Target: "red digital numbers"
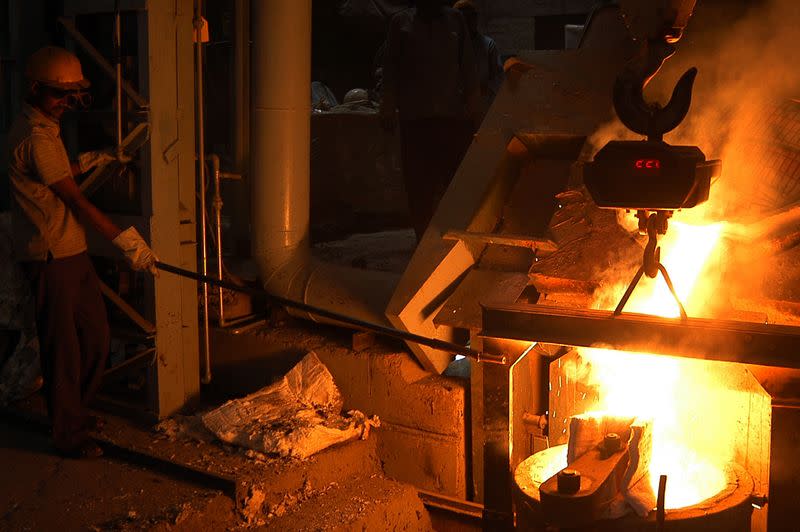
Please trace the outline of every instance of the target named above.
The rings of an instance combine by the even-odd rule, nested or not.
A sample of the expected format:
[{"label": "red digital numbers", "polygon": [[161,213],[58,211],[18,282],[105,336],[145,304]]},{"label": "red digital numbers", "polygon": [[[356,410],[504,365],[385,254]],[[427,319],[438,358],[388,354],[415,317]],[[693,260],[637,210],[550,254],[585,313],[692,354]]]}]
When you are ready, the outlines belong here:
[{"label": "red digital numbers", "polygon": [[656,159],[640,159],[635,162],[635,168],[641,170],[653,170],[660,169],[661,165],[660,160]]}]

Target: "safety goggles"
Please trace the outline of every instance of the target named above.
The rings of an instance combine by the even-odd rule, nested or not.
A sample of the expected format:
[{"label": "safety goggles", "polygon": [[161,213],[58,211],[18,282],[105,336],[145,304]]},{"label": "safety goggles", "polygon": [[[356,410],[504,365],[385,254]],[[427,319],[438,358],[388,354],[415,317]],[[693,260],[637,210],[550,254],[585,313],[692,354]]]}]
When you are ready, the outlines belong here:
[{"label": "safety goggles", "polygon": [[43,87],[56,99],[63,99],[68,107],[73,109],[78,107],[82,108],[86,108],[90,106],[92,102],[92,98],[90,93],[81,90],[69,89],[63,89],[50,86]]}]

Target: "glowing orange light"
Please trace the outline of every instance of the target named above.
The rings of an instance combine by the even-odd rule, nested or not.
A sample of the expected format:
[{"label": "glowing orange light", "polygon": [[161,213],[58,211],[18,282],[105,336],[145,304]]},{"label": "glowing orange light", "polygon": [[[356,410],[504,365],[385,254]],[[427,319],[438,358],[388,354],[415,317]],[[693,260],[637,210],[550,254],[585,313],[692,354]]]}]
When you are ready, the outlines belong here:
[{"label": "glowing orange light", "polygon": [[[670,488],[667,492],[667,508],[679,508],[695,504],[718,493],[725,487],[725,478],[720,464],[732,459],[731,443],[737,427],[725,415],[709,416],[709,430],[715,434],[714,443],[698,442],[684,431],[684,417],[697,415],[697,406],[708,402],[714,384],[709,382],[713,375],[692,373],[691,361],[672,357],[597,349],[581,349],[581,355],[591,366],[590,383],[599,387],[600,402],[594,408],[616,415],[629,415],[653,419],[653,454],[651,468],[651,485],[656,492],[660,474],[668,474]],[[724,225],[691,226],[672,220],[667,234],[661,242],[663,263],[670,274],[678,295],[691,315],[697,315],[717,288],[712,279],[701,279],[705,267],[717,252]],[[679,317],[679,309],[662,278],[638,286],[625,311],[669,317]],[[612,303],[618,300],[626,285],[620,284],[603,297],[603,307],[613,308]]]}]

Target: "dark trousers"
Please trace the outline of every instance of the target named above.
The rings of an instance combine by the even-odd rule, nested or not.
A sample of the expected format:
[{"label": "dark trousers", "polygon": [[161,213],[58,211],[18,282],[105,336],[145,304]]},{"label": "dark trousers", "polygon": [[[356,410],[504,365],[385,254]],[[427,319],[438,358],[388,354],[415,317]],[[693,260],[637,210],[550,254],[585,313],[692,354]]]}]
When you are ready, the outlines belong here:
[{"label": "dark trousers", "polygon": [[431,118],[411,121],[401,121],[400,128],[402,148],[402,160],[404,184],[406,189],[411,220],[418,240],[422,237],[442,198],[469,147],[473,137],[474,129],[471,121],[448,118]]},{"label": "dark trousers", "polygon": [[88,405],[96,393],[101,381],[109,350],[110,334],[106,310],[96,273],[88,255],[83,253],[71,257],[52,259],[47,262],[22,263],[36,299],[36,320],[40,345],[42,371],[49,414],[52,422],[54,443],[58,449],[71,450],[87,438]]}]

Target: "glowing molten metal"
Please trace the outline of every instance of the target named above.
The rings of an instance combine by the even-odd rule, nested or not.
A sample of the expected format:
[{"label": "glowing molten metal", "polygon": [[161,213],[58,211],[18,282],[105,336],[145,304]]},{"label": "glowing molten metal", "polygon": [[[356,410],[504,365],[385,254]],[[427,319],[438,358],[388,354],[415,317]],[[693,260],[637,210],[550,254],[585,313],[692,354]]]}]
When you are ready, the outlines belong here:
[{"label": "glowing molten metal", "polygon": [[[725,404],[719,404],[725,392],[715,376],[689,360],[655,355],[598,349],[580,349],[581,356],[588,363],[587,374],[580,377],[598,390],[599,401],[594,408],[614,415],[631,415],[654,420],[653,451],[651,478],[653,489],[657,491],[659,475],[668,474],[666,508],[680,508],[695,504],[715,495],[725,487],[725,479],[720,466],[733,458],[732,444],[736,430],[735,417],[725,413]],[[690,226],[672,220],[668,233],[662,240],[662,262],[670,273],[678,295],[684,303],[690,316],[701,316],[706,303],[714,294],[717,284],[706,269],[717,253],[723,225]],[[679,310],[661,276],[639,286],[626,307],[626,311],[678,318]],[[625,288],[622,284],[600,299],[600,305],[611,309]],[[686,427],[698,425],[705,427],[702,433],[690,433]]]}]

